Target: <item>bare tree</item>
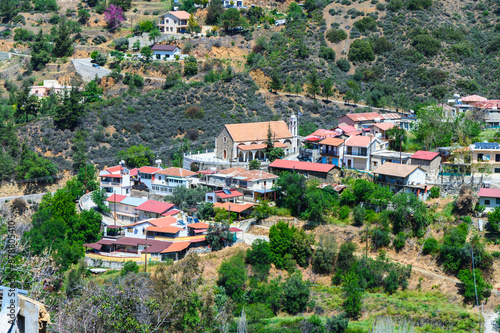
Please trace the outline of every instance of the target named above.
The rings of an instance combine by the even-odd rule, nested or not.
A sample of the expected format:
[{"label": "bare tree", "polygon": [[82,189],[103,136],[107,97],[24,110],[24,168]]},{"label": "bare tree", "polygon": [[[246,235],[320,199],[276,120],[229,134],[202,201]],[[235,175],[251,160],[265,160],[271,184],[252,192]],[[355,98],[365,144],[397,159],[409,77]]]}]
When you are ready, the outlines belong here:
[{"label": "bare tree", "polygon": [[405,319],[397,321],[393,321],[390,317],[380,317],[376,319],[376,320],[372,328],[369,332],[372,333],[414,333],[415,329],[413,324]]},{"label": "bare tree", "polygon": [[239,317],[237,332],[240,333],[246,333],[247,331],[247,324],[246,315],[243,307],[241,314],[240,319]]}]

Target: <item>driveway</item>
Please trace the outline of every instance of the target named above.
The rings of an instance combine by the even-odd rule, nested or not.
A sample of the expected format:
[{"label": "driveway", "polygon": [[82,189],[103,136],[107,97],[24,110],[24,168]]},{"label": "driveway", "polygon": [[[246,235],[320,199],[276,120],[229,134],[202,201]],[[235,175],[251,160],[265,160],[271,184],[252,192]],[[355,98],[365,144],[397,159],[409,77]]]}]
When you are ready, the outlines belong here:
[{"label": "driveway", "polygon": [[92,67],[91,58],[86,58],[82,59],[71,59],[76,71],[81,75],[84,81],[88,82],[94,79],[96,75],[100,78],[104,77],[110,74],[111,70],[101,67],[100,68]]},{"label": "driveway", "polygon": [[251,245],[252,245],[252,243],[258,239],[263,239],[261,240],[269,241],[269,237],[267,236],[257,235],[246,233],[244,233],[244,239],[246,244]]}]

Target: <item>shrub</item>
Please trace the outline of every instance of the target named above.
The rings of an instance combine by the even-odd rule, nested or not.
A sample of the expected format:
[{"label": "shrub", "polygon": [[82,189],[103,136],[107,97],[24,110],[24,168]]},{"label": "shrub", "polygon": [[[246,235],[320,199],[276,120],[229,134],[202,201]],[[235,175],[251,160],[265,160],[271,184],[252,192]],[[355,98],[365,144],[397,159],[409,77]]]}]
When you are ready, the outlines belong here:
[{"label": "shrub", "polygon": [[409,0],[407,7],[410,10],[415,10],[428,9],[432,4],[432,0]]},{"label": "shrub", "polygon": [[353,212],[353,218],[356,226],[362,226],[366,216],[366,211],[364,207],[357,205],[359,206],[354,207]]},{"label": "shrub", "polygon": [[371,61],[375,60],[375,56],[373,52],[372,48],[368,40],[362,39],[356,39],[351,45],[349,49],[348,57],[350,61],[355,62],[355,61],[360,62]]},{"label": "shrub", "polygon": [[27,30],[22,28],[18,28],[14,30],[14,41],[22,41],[24,42],[31,41],[35,38],[35,34],[30,31]]},{"label": "shrub", "polygon": [[22,215],[27,208],[27,204],[25,200],[21,198],[15,198],[12,202],[12,210],[17,213]]},{"label": "shrub", "polygon": [[390,52],[393,48],[393,45],[384,37],[380,37],[373,42],[373,51],[377,54],[381,54],[386,52]]},{"label": "shrub", "polygon": [[338,43],[343,40],[347,39],[347,34],[344,30],[340,29],[336,29],[332,28],[333,29],[329,29],[326,34],[326,39],[332,43]]},{"label": "shrub", "polygon": [[344,72],[348,72],[349,71],[351,66],[349,61],[345,58],[340,58],[342,59],[337,60],[336,64],[339,69]]},{"label": "shrub", "polygon": [[187,108],[185,112],[185,116],[186,118],[197,119],[203,119],[204,117],[204,111],[200,107],[194,106],[190,106],[192,107]]},{"label": "shrub", "polygon": [[372,245],[377,249],[384,247],[388,247],[389,246],[391,242],[391,238],[389,232],[385,231],[381,229],[378,228],[373,231],[372,236]]},{"label": "shrub", "polygon": [[138,273],[139,269],[139,267],[137,263],[133,261],[126,261],[124,264],[122,269],[121,270],[121,276],[124,276],[128,274],[129,272]]},{"label": "shrub", "polygon": [[335,59],[335,51],[329,47],[321,46],[320,49],[319,53],[319,57],[324,59],[334,61]]},{"label": "shrub", "polygon": [[435,38],[428,34],[419,34],[413,38],[413,40],[412,44],[415,48],[417,50],[422,53],[426,56],[432,56],[436,55],[439,51],[441,47],[441,42]]},{"label": "shrub", "polygon": [[426,239],[424,243],[422,253],[425,254],[433,254],[438,252],[439,250],[439,244],[437,240],[433,237],[429,237],[431,238]]},{"label": "shrub", "polygon": [[218,270],[218,276],[217,285],[225,288],[226,294],[230,297],[235,301],[239,301],[243,295],[245,284],[247,277],[244,260],[244,252],[240,252],[225,260],[221,265]]},{"label": "shrub", "polygon": [[341,207],[339,211],[339,218],[342,220],[348,219],[350,211],[349,207],[344,205],[344,206]]},{"label": "shrub", "polygon": [[188,129],[186,132],[185,137],[190,140],[193,141],[197,140],[199,136],[199,131],[196,129]]},{"label": "shrub", "polygon": [[376,29],[377,24],[375,19],[369,16],[367,16],[355,22],[354,21],[354,26],[361,32],[368,30],[372,31]]},{"label": "shrub", "polygon": [[436,186],[435,186],[431,188],[430,193],[430,198],[439,198],[440,196],[440,187]]},{"label": "shrub", "polygon": [[283,286],[283,292],[284,298],[283,303],[283,307],[286,312],[290,314],[296,314],[304,311],[308,302],[310,293],[309,287],[303,282],[301,272],[296,272],[288,278],[285,282]]},{"label": "shrub", "polygon": [[349,320],[344,312],[340,314],[327,319],[325,326],[326,331],[330,333],[342,333],[346,331],[348,326]]},{"label": "shrub", "polygon": [[124,51],[128,50],[129,45],[128,40],[127,38],[123,37],[122,37],[115,40],[114,39],[115,49],[119,51]]},{"label": "shrub", "polygon": [[406,240],[406,234],[403,232],[401,232],[397,234],[393,241],[393,246],[398,252],[405,246]]},{"label": "shrub", "polygon": [[376,9],[379,11],[384,11],[385,9],[385,5],[380,3],[379,2],[376,6]]},{"label": "shrub", "polygon": [[488,220],[487,229],[490,231],[494,232],[498,232],[499,231],[500,219],[500,207],[494,207],[496,208],[492,211],[488,213]]},{"label": "shrub", "polygon": [[387,9],[387,10],[395,12],[399,10],[403,7],[404,4],[403,4],[402,0],[390,0],[386,7]]}]

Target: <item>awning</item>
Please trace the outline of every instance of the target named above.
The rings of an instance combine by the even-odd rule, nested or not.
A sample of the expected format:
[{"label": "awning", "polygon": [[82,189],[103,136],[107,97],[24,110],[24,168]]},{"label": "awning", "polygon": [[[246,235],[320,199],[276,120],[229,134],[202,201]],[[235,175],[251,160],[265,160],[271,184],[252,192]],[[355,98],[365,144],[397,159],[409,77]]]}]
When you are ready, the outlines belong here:
[{"label": "awning", "polygon": [[267,193],[271,193],[275,191],[272,189],[261,189],[259,190],[255,190],[254,192],[260,193],[262,194]]},{"label": "awning", "polygon": [[228,230],[231,232],[241,232],[244,231],[240,229],[235,227],[232,227]]},{"label": "awning", "polygon": [[206,240],[205,237],[200,237],[202,238],[191,239],[191,243],[193,243],[202,242]]},{"label": "awning", "polygon": [[102,246],[101,244],[95,243],[90,243],[88,244],[83,244],[84,247],[91,248],[97,250],[101,250]]}]

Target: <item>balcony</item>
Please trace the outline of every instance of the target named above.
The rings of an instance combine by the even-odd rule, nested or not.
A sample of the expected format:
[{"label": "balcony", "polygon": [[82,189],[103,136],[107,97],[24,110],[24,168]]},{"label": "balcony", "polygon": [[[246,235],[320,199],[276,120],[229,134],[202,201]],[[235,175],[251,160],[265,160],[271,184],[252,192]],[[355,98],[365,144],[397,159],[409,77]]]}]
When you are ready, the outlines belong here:
[{"label": "balcony", "polygon": [[322,150],[320,151],[321,155],[336,157],[339,157],[339,151],[331,150]]},{"label": "balcony", "polygon": [[363,157],[367,158],[368,156],[368,154],[363,152],[348,152],[344,155],[349,156],[359,157]]},{"label": "balcony", "polygon": [[121,183],[120,182],[106,181],[101,181],[101,186],[121,186]]}]

